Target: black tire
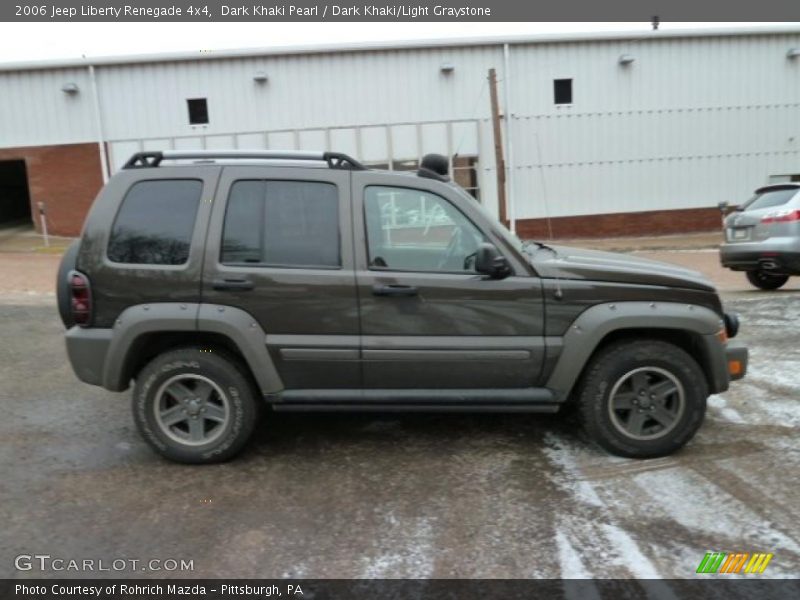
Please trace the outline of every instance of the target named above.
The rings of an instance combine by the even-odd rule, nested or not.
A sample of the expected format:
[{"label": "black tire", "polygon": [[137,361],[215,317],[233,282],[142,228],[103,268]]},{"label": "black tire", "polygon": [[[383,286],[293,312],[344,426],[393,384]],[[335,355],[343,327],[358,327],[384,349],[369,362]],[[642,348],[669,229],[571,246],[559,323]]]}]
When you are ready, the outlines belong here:
[{"label": "black tire", "polygon": [[[709,392],[705,375],[695,360],[681,348],[661,340],[643,339],[615,342],[601,349],[592,357],[575,391],[578,417],[584,429],[593,441],[611,453],[629,458],[651,458],[669,455],[685,445],[695,434],[704,419]],[[673,386],[676,391],[662,394],[649,392],[668,389]],[[640,435],[630,433],[641,424]],[[630,410],[623,406],[628,402],[632,403]],[[645,383],[637,388],[637,382]]]},{"label": "black tire", "polygon": [[775,290],[780,288],[788,281],[789,277],[788,275],[773,274],[762,270],[756,270],[754,271],[747,271],[746,274],[749,281],[753,286],[763,290]]},{"label": "black tire", "polygon": [[[259,409],[254,388],[246,371],[234,357],[215,349],[196,347],[185,347],[166,352],[158,356],[145,366],[137,378],[133,393],[133,414],[137,427],[147,443],[161,455],[176,462],[198,464],[221,462],[232,458],[242,450],[251,437],[258,418]],[[192,405],[169,392],[170,386],[178,386],[184,392],[192,392]],[[167,426],[170,412],[182,422]],[[195,432],[195,426],[202,429],[196,440],[191,439]],[[208,389],[207,400],[199,401]],[[212,408],[216,415],[211,416]]]}]

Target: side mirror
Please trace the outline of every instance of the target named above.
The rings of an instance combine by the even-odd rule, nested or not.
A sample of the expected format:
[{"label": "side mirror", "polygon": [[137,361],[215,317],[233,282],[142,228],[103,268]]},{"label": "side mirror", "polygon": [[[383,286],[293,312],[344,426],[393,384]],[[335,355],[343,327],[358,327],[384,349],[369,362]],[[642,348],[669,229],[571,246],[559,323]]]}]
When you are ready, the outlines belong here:
[{"label": "side mirror", "polygon": [[475,263],[475,268],[477,272],[488,276],[493,279],[501,279],[506,277],[511,274],[511,268],[507,260],[497,249],[493,244],[483,243],[478,248],[476,252]]}]

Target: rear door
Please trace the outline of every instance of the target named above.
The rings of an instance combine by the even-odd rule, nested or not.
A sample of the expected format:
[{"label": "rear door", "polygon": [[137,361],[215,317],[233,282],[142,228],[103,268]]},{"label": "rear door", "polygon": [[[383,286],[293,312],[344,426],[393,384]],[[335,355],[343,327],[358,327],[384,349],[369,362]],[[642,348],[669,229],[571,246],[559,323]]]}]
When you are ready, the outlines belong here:
[{"label": "rear door", "polygon": [[202,250],[220,170],[217,166],[196,167],[165,167],[122,170],[111,179],[92,207],[83,232],[77,267],[91,277],[94,304],[94,327],[110,327],[122,311],[133,305],[168,300],[174,302],[198,302],[201,292]]},{"label": "rear door", "polygon": [[350,230],[350,173],[344,170],[266,166],[232,166],[223,168],[208,234],[203,281],[203,302],[239,307],[253,316],[267,334],[265,342],[286,389],[353,388],[360,386],[358,313],[353,264],[352,237],[341,234]]},{"label": "rear door", "polygon": [[[405,182],[396,176],[367,171],[353,173],[354,224],[357,276],[361,313],[363,375],[365,388],[523,388],[537,385],[544,355],[543,306],[540,280],[531,274],[503,244],[466,198],[440,183],[410,175]],[[474,252],[482,241],[492,243],[507,255],[515,273],[502,280],[490,280],[474,271]]]}]

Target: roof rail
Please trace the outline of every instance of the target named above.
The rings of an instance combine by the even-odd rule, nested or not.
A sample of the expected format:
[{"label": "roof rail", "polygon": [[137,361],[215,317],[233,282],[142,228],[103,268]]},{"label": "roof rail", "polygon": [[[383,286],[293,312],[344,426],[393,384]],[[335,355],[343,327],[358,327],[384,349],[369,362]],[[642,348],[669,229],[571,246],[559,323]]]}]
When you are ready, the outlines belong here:
[{"label": "roof rail", "polygon": [[334,152],[281,151],[237,150],[204,150],[202,151],[151,151],[134,153],[124,165],[122,169],[154,168],[159,166],[163,160],[199,160],[232,159],[279,160],[310,161],[325,161],[330,169],[366,170],[366,167],[356,160],[344,153]]}]

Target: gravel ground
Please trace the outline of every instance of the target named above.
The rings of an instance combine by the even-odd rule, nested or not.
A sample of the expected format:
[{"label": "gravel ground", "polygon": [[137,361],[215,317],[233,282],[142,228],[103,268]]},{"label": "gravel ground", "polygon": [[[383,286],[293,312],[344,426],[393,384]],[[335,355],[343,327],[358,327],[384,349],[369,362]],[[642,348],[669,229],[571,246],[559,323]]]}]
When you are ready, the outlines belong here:
[{"label": "gravel ground", "polygon": [[[706,551],[774,552],[767,574],[776,577],[800,577],[800,406],[798,291],[748,292],[745,282],[723,296],[726,306],[743,314],[742,338],[751,346],[751,372],[726,393],[709,399],[708,419],[693,442],[676,456],[642,462],[611,457],[590,445],[560,416],[290,415],[270,414],[246,454],[229,464],[201,467],[178,466],[161,460],[144,445],[132,425],[128,394],[115,394],[77,382],[66,361],[60,324],[51,298],[25,281],[52,282],[50,256],[35,256],[38,266],[11,277],[8,256],[0,254],[0,329],[5,343],[0,348],[0,474],[0,577],[80,576],[70,572],[13,571],[15,555],[41,553],[64,558],[193,559],[194,572],[165,573],[169,576],[291,577],[647,577],[690,578]],[[665,253],[701,267],[704,253]],[[116,575],[165,576],[136,568]]]}]

